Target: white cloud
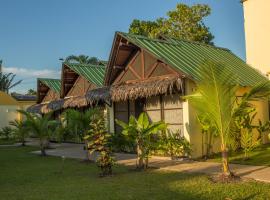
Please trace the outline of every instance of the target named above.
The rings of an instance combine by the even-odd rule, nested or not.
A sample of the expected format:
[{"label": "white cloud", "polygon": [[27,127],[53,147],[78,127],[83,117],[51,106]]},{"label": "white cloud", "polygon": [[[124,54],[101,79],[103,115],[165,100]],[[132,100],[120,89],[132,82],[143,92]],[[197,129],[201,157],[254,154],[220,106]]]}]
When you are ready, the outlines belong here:
[{"label": "white cloud", "polygon": [[6,73],[12,73],[16,75],[16,80],[22,80],[22,83],[11,89],[11,92],[26,93],[28,89],[32,88],[36,89],[36,79],[39,78],[56,78],[60,79],[61,72],[60,70],[40,69],[34,69],[15,67],[3,67],[3,72]]},{"label": "white cloud", "polygon": [[60,70],[55,70],[43,69],[39,70],[33,69],[24,68],[12,67],[4,67],[3,70],[3,72],[7,73],[11,73],[15,74],[19,77],[24,78],[39,78],[37,77],[44,78],[59,78],[61,73]]}]

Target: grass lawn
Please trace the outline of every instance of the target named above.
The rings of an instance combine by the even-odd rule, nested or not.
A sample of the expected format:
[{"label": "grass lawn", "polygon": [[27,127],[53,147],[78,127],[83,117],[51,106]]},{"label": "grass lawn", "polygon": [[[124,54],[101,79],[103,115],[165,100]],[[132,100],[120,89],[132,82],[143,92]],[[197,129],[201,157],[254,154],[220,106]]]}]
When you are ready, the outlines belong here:
[{"label": "grass lawn", "polygon": [[10,139],[6,140],[8,139],[0,139],[0,145],[10,145],[16,143],[16,140]]},{"label": "grass lawn", "polygon": [[7,200],[63,200],[67,199],[76,200],[93,200],[122,199],[127,200],[131,199],[146,200],[151,199],[155,200],[162,199],[194,199],[198,200],[205,199],[223,199],[227,198],[236,199],[270,199],[270,184],[251,182],[228,184],[215,184],[209,181],[206,176],[197,174],[189,174],[170,172],[153,171],[143,172],[136,172],[122,166],[116,166],[114,177],[98,178],[98,171],[95,164],[86,164],[77,160],[67,159],[64,165],[64,170],[60,174],[62,163],[61,158],[53,157],[41,157],[28,152],[32,151],[36,149],[32,147],[0,147],[0,199]]},{"label": "grass lawn", "polygon": [[[244,160],[243,157],[244,157],[244,153],[240,152],[235,152],[231,153],[230,158],[230,162],[232,163],[250,165],[259,165],[270,166],[270,144],[265,144],[267,145],[263,145],[255,149],[249,154],[250,156],[248,160]],[[220,162],[221,160],[220,155],[219,155],[213,159],[208,160],[211,161]],[[269,198],[270,200],[270,197]]]}]

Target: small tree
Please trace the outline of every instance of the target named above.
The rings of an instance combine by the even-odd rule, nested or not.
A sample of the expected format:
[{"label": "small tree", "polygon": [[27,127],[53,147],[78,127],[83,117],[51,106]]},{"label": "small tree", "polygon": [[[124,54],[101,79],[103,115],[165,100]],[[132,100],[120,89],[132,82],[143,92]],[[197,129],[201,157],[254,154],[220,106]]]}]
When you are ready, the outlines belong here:
[{"label": "small tree", "polygon": [[222,164],[223,173],[221,177],[227,178],[232,177],[232,173],[229,167],[228,152],[230,137],[230,135],[233,131],[233,127],[235,116],[239,116],[241,113],[245,113],[247,109],[250,109],[253,105],[249,102],[256,100],[261,99],[269,94],[270,90],[270,86],[269,81],[262,82],[255,86],[251,88],[251,90],[243,95],[240,103],[236,104],[237,100],[236,92],[240,88],[235,81],[239,79],[233,74],[223,65],[218,63],[212,62],[207,62],[200,66],[200,74],[198,74],[197,89],[196,93],[192,95],[186,97],[190,102],[196,109],[196,111],[200,114],[204,113],[211,122],[215,126],[221,142]]},{"label": "small tree", "polygon": [[29,131],[27,127],[25,122],[23,121],[17,120],[13,120],[15,121],[11,121],[9,124],[14,127],[13,132],[15,137],[21,142],[22,146],[25,146],[25,142],[27,142],[25,140],[28,135],[29,135]]},{"label": "small tree", "polygon": [[111,146],[109,142],[111,135],[107,133],[105,123],[104,117],[101,112],[99,113],[95,113],[92,117],[92,119],[90,123],[90,128],[86,137],[85,135],[85,140],[88,141],[87,146],[87,148],[89,152],[90,155],[94,152],[98,152],[100,154],[99,155],[96,162],[98,166],[101,170],[101,176],[105,176],[112,175],[112,167],[114,164],[114,159],[112,155],[112,150]]},{"label": "small tree", "polygon": [[28,113],[28,112],[22,110],[18,110],[18,112],[19,112],[26,116],[26,119],[25,124],[28,130],[35,136],[39,138],[39,142],[41,153],[42,156],[46,156],[46,148],[48,145],[49,139],[52,134],[58,123],[54,120],[51,119],[51,117],[52,113],[48,113],[43,116],[41,116],[37,114]]},{"label": "small tree", "polygon": [[134,116],[131,116],[128,123],[123,122],[119,120],[116,120],[116,123],[120,125],[123,129],[122,133],[125,135],[130,137],[136,141],[137,151],[137,168],[141,169],[143,168],[147,168],[148,166],[148,161],[152,147],[153,143],[152,136],[156,134],[161,131],[165,131],[168,125],[163,122],[158,122],[150,123],[147,114],[143,112],[144,113],[141,113],[137,120]]}]

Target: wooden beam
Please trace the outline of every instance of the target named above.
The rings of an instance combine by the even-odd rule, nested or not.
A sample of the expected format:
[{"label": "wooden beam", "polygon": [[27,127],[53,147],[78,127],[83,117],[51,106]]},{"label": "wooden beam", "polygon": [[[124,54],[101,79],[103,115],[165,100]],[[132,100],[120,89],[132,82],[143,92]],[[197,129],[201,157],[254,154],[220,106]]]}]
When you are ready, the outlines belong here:
[{"label": "wooden beam", "polygon": [[146,78],[149,78],[152,74],[154,70],[155,70],[159,63],[160,62],[157,62],[153,64],[148,73],[146,76]]},{"label": "wooden beam", "polygon": [[128,69],[139,79],[143,78],[142,77],[138,75],[136,71],[135,71],[130,65]]},{"label": "wooden beam", "polygon": [[141,63],[142,77],[143,81],[145,78],[145,65],[144,56],[144,52],[142,49],[141,54]]}]

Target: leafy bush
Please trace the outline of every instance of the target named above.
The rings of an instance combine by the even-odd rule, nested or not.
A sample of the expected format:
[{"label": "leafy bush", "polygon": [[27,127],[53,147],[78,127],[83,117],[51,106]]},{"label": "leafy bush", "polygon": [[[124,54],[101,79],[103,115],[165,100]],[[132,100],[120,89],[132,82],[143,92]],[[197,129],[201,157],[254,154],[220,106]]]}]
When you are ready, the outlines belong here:
[{"label": "leafy bush", "polygon": [[179,131],[173,132],[169,130],[168,130],[166,134],[161,138],[161,148],[164,152],[166,156],[167,155],[171,156],[172,159],[174,159],[182,157],[189,157],[192,151],[190,143],[182,136],[181,135]]},{"label": "leafy bush", "polygon": [[135,140],[124,135],[120,133],[112,133],[110,138],[112,146],[114,152],[118,152],[135,153],[136,151],[136,142]]},{"label": "leafy bush", "polygon": [[12,128],[8,126],[4,127],[0,130],[0,138],[6,140],[11,140],[15,138],[15,136],[14,136]]},{"label": "leafy bush", "polygon": [[96,161],[98,167],[100,168],[101,172],[100,176],[107,176],[112,174],[112,167],[114,164],[114,159],[112,155],[112,151],[111,147],[110,140],[111,135],[107,133],[105,123],[105,121],[101,114],[102,113],[96,113],[92,115],[92,119],[90,123],[90,129],[84,139],[88,142],[87,145],[88,150],[90,154],[97,152],[99,153],[98,159]]},{"label": "leafy bush", "polygon": [[149,119],[146,113],[142,112],[140,115],[137,120],[134,116],[131,116],[128,123],[118,120],[115,122],[123,128],[122,134],[136,141],[137,157],[137,168],[141,169],[149,167],[148,166],[148,161],[151,151],[156,148],[157,142],[159,140],[155,140],[154,136],[155,136],[162,131],[166,130],[167,126],[168,125],[161,121],[158,122],[150,123]]},{"label": "leafy bush", "polygon": [[260,139],[256,138],[254,138],[254,136],[252,132],[248,129],[244,129],[243,131],[242,129],[241,136],[241,147],[243,148],[244,154],[244,158],[245,160],[249,158],[249,153],[255,149],[260,143]]},{"label": "leafy bush", "polygon": [[25,121],[16,120],[12,121],[9,124],[15,128],[12,131],[16,139],[20,142],[21,142],[22,146],[25,146],[25,142],[27,142],[25,140],[28,135],[29,137],[29,130],[26,125]]}]

